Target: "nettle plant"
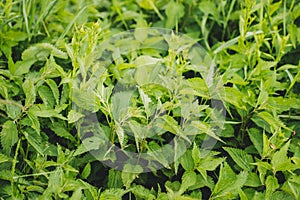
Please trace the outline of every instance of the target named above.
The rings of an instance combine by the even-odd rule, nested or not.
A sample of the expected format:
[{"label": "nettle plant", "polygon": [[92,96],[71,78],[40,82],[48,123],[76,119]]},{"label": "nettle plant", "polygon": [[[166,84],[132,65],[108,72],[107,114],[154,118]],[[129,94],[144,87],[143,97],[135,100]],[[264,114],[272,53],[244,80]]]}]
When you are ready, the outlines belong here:
[{"label": "nettle plant", "polygon": [[[73,82],[72,97],[75,112],[83,118],[77,124],[79,134],[83,140],[82,147],[75,154],[80,154],[86,151],[95,150],[100,146],[99,152],[94,155],[101,160],[117,161],[121,166],[116,167],[122,169],[122,162],[134,164],[140,167],[147,167],[141,171],[150,171],[161,167],[169,168],[169,164],[177,161],[197,136],[204,134],[220,141],[217,129],[222,129],[222,103],[217,107],[222,85],[216,81],[214,73],[214,66],[208,54],[192,39],[178,36],[168,30],[147,28],[116,34],[110,39],[99,44],[98,48],[90,54],[83,48],[78,48],[84,52],[83,59],[79,61],[80,57],[75,57],[76,53],[72,49],[68,50],[78,62],[77,79]],[[89,62],[94,57],[99,58],[95,63],[87,64],[85,58]],[[99,130],[96,131],[97,123]],[[177,172],[178,165],[175,170]]]},{"label": "nettle plant", "polygon": [[[104,1],[100,6],[91,1],[29,1],[6,1],[0,3],[0,136],[1,140],[0,159],[0,198],[6,199],[299,199],[300,189],[299,170],[300,166],[299,127],[300,99],[299,80],[299,4],[296,0],[288,1],[187,1]],[[179,31],[185,33],[191,37],[178,34]],[[169,28],[175,31],[161,29]]]}]

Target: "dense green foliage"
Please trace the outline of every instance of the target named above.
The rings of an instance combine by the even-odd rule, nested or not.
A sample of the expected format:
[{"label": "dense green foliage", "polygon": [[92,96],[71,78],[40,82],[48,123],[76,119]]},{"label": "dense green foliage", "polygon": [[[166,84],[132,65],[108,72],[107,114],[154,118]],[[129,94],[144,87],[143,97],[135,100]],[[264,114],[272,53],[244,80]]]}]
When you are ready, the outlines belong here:
[{"label": "dense green foliage", "polygon": [[[0,2],[0,199],[174,199],[181,200],[204,199],[300,199],[300,61],[300,0],[200,0],[112,0],[5,0]],[[152,154],[148,159],[150,172],[144,173],[142,168],[128,162],[120,172],[98,160],[112,162],[119,159],[113,148],[105,148],[109,140],[123,152],[152,152],[164,146],[169,154]],[[195,40],[203,47],[216,65],[217,75],[213,77],[215,87],[220,86],[219,95],[214,96],[203,74],[199,75],[195,63],[207,64],[208,58],[198,59],[194,50]],[[149,29],[135,29],[129,44],[116,41],[112,44],[106,43],[116,34],[133,29],[150,27],[168,28],[174,30],[174,37],[170,38],[163,36],[146,39]],[[214,120],[222,111],[212,107],[213,100],[223,102],[227,115],[224,124]],[[216,141],[209,152],[200,146],[211,137]],[[133,95],[120,90],[117,86],[135,88]],[[181,41],[176,40],[176,32],[190,36]],[[153,48],[140,50],[140,43],[146,43]],[[121,104],[128,96],[132,96],[129,106]],[[91,115],[96,116],[99,127],[94,124]],[[183,45],[189,46],[188,50],[177,50]],[[167,143],[174,137],[174,147]],[[151,170],[156,165],[161,166],[159,170]],[[145,140],[145,133],[153,134]],[[131,48],[128,54],[125,48]]]}]

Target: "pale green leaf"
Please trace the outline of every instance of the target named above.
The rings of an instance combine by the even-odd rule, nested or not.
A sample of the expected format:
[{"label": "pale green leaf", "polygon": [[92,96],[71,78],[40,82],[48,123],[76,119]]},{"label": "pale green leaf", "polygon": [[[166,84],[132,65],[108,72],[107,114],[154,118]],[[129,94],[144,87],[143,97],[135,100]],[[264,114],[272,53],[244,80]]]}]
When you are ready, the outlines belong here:
[{"label": "pale green leaf", "polygon": [[31,46],[22,53],[22,60],[27,60],[31,59],[40,60],[44,60],[50,55],[52,55],[59,58],[65,59],[67,58],[67,54],[64,52],[60,50],[53,45],[48,43],[41,43]]},{"label": "pale green leaf", "polygon": [[89,137],[83,140],[82,142],[77,148],[74,153],[74,156],[77,156],[90,151],[93,150],[98,150],[100,146],[105,144],[105,140],[102,139],[98,137],[92,136],[94,137]]},{"label": "pale green leaf", "polygon": [[165,11],[167,17],[166,24],[166,28],[173,28],[177,23],[178,25],[179,20],[183,17],[185,13],[184,10],[184,6],[180,3],[173,0],[172,1],[168,1],[170,2],[168,3]]},{"label": "pale green leaf", "polygon": [[126,188],[127,189],[129,188],[132,182],[136,179],[138,174],[143,172],[143,168],[139,165],[132,165],[128,163],[124,165],[123,170],[121,176],[123,184]]},{"label": "pale green leaf", "polygon": [[71,110],[68,114],[68,123],[72,123],[76,122],[83,117],[84,117],[84,115],[80,113],[75,111],[76,110]]}]

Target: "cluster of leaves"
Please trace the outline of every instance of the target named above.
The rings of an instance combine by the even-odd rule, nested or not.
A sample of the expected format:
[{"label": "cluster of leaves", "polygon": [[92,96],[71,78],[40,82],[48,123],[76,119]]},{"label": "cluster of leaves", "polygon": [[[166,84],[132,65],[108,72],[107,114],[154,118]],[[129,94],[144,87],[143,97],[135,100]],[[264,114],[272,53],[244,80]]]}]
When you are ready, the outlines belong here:
[{"label": "cluster of leaves", "polygon": [[[300,63],[297,57],[300,49],[300,2],[296,0],[287,1],[257,0],[207,0],[198,2],[194,0],[124,0],[103,1],[39,0],[0,1],[0,137],[1,141],[0,156],[0,198],[8,199],[195,199],[300,199],[300,116]],[[212,96],[205,72],[196,70],[195,64],[207,65],[207,58],[198,59],[199,51],[195,51],[195,42],[188,39],[181,41],[174,33],[146,39],[147,29],[135,29],[130,41],[107,43],[116,34],[130,29],[150,27],[168,28],[187,35],[203,46],[217,66],[218,75],[216,86],[223,85],[219,96]],[[109,163],[117,161],[120,150],[130,161],[130,152],[155,152],[163,146],[168,153],[151,154],[147,159],[150,168],[159,166],[160,170],[144,173],[142,168],[129,162],[119,171],[98,161],[103,160]],[[211,107],[213,98],[223,103],[227,113],[225,124],[210,123],[219,112]],[[208,136],[218,141],[211,151],[201,148]],[[140,49],[141,44],[152,48]],[[217,134],[216,127],[223,129]],[[173,146],[167,143],[173,139]],[[108,143],[116,144],[107,148]]]}]

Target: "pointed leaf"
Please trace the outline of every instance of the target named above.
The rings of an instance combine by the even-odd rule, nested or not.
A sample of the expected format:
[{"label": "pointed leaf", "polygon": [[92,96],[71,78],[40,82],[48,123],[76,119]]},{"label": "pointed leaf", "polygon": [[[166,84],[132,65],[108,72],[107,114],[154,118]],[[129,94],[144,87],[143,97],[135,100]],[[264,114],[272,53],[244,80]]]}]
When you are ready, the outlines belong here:
[{"label": "pointed leaf", "polygon": [[253,159],[251,155],[249,155],[244,151],[240,149],[232,148],[228,147],[224,147],[223,149],[228,152],[231,157],[238,166],[247,171],[251,171],[252,167]]},{"label": "pointed leaf", "polygon": [[18,132],[16,124],[12,121],[8,120],[3,125],[2,130],[0,134],[1,138],[1,144],[3,148],[4,151],[9,155],[11,152],[12,147],[17,143],[18,139]]}]

